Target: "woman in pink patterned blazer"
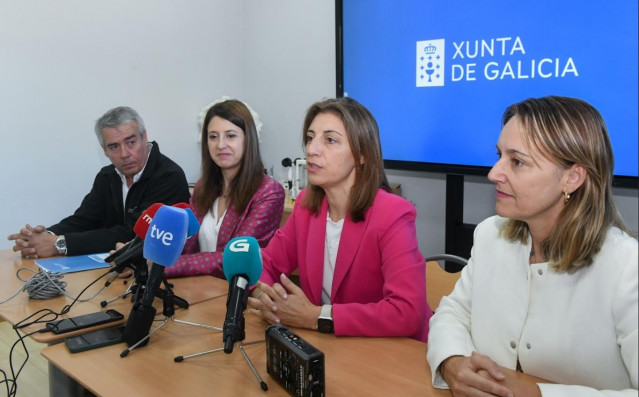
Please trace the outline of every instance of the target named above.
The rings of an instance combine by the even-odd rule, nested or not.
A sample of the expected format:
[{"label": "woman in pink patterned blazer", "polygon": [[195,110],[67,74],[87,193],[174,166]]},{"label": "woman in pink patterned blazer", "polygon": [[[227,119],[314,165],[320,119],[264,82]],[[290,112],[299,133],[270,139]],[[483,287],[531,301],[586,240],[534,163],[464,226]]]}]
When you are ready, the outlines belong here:
[{"label": "woman in pink patterned blazer", "polygon": [[223,278],[222,257],[224,247],[231,238],[238,236],[253,236],[265,247],[278,228],[283,211],[284,199],[284,190],[280,184],[264,174],[264,167],[260,155],[256,125],[250,111],[245,104],[237,100],[226,100],[215,104],[207,111],[202,128],[202,176],[196,185],[190,203],[201,226],[199,232],[188,240],[180,257],[174,266],[164,270],[165,277],[177,277],[207,274]]},{"label": "woman in pink patterned blazer", "polygon": [[[432,312],[426,301],[425,282],[425,262],[418,248],[415,225],[416,211],[412,204],[399,196],[391,194],[383,167],[377,123],[368,110],[351,98],[338,98],[316,103],[309,108],[304,122],[303,139],[305,146],[309,185],[296,200],[295,207],[285,226],[278,231],[263,252],[263,273],[250,299],[251,311],[268,322],[317,330],[338,335],[388,337],[408,337],[427,342],[428,322]],[[299,270],[300,288],[287,278],[295,269]]]}]

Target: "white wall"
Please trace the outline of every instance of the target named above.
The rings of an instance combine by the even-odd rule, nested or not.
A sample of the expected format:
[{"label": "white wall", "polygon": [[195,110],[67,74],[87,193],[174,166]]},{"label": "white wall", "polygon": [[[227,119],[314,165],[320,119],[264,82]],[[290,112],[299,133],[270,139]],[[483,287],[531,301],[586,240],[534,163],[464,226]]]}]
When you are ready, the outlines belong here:
[{"label": "white wall", "polygon": [[264,123],[261,148],[266,168],[270,171],[272,166],[274,176],[278,179],[286,178],[286,169],[281,166],[281,160],[287,157],[294,159],[302,156],[301,131],[305,112],[312,103],[335,95],[336,89],[335,65],[334,0],[284,0],[270,1],[248,0],[247,5],[247,18],[246,22],[247,36],[245,51],[244,74],[246,85],[246,99],[260,114]]},{"label": "white wall", "polygon": [[[163,151],[183,167],[190,181],[195,181],[199,173],[199,155],[197,142],[197,116],[202,106],[223,95],[235,96],[246,101],[258,112],[263,123],[262,154],[266,165],[279,179],[285,175],[280,163],[284,157],[302,157],[300,131],[305,110],[312,102],[335,95],[334,0],[191,0],[184,2],[166,0],[106,1],[61,0],[53,2],[35,0],[0,0],[0,158],[2,162],[0,177],[0,250],[12,246],[3,237],[17,231],[25,222],[51,224],[73,211],[89,188],[98,169],[107,163],[93,133],[93,123],[106,109],[123,104],[135,107],[146,121],[150,139],[157,139]],[[444,175],[407,171],[389,171],[389,180],[402,184],[404,196],[416,204],[418,212],[418,236],[423,253],[444,252],[445,180]],[[470,177],[466,180],[465,221],[475,223],[492,214],[494,207],[494,188],[482,178]],[[638,190],[615,189],[615,199],[625,220],[633,230],[638,231]]]},{"label": "white wall", "polygon": [[146,123],[149,139],[158,141],[162,151],[181,164],[191,182],[199,175],[199,154],[196,142],[198,113],[202,107],[223,94],[239,95],[243,93],[243,45],[245,30],[241,24],[243,3],[224,0],[191,0],[184,2],[169,0],[103,0],[99,1],[67,0],[50,2],[37,0],[0,1],[0,158],[2,162],[0,181],[0,248],[11,247],[5,237],[27,223],[50,225],[73,212],[89,189],[99,168],[108,164],[93,131],[94,121],[107,110],[120,105],[128,105],[138,110]]}]

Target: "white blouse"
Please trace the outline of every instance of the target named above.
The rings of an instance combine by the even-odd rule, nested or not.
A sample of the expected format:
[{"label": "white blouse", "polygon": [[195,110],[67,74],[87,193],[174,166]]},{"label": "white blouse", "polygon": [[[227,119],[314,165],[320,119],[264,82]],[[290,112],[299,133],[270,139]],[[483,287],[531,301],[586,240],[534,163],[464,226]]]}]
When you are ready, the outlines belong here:
[{"label": "white blouse", "polygon": [[219,217],[218,212],[218,204],[219,198],[214,201],[213,207],[203,218],[199,231],[198,239],[200,250],[200,252],[215,252],[216,250],[219,231],[226,212],[225,210]]},{"label": "white blouse", "polygon": [[336,222],[331,220],[327,212],[326,235],[325,244],[324,265],[322,291],[322,304],[331,304],[331,299],[332,285],[336,259],[342,231],[344,223],[344,218]]}]

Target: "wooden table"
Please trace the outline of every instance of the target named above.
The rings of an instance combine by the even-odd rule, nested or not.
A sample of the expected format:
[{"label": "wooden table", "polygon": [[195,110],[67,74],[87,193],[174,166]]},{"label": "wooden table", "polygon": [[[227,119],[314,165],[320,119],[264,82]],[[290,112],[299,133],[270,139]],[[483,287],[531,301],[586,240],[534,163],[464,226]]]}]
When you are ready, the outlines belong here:
[{"label": "wooden table", "polygon": [[[191,305],[210,299],[226,296],[228,285],[226,281],[209,276],[199,276],[172,280],[174,294],[183,298]],[[49,309],[59,312],[74,300],[64,296],[43,300],[30,299],[26,292],[20,292],[16,297],[0,305],[0,316],[13,324],[17,323],[41,309]],[[38,267],[33,260],[25,259],[11,250],[0,250],[0,300],[4,300],[16,293],[25,284],[15,276],[18,269],[24,267],[38,271]],[[119,299],[110,303],[105,309],[101,307],[100,302],[121,294],[127,287],[122,279],[116,279],[113,283],[94,298],[86,302],[76,302],[72,308],[63,318],[71,317],[108,309],[114,309],[122,313],[127,320],[132,305],[129,299]],[[81,393],[74,381],[59,371],[57,367],[49,364],[49,386],[51,395],[57,397],[61,395],[73,395]],[[66,274],[63,280],[67,282],[66,292],[69,296],[75,297],[89,284],[109,270],[105,268],[88,271]],[[32,334],[31,338],[38,342],[50,344],[59,342],[66,337],[116,325],[117,323],[116,322],[57,335],[50,332]],[[100,290],[106,281],[105,277],[88,289],[81,298],[90,297]],[[26,333],[44,328],[43,323],[21,329]],[[23,270],[20,274],[23,279],[29,279],[34,273]],[[154,304],[162,314],[162,301],[155,298]],[[176,309],[177,313],[184,309]]]},{"label": "wooden table", "polygon": [[[174,363],[174,357],[187,355],[223,346],[221,332],[170,321],[151,337],[149,344],[121,358],[120,353],[127,348],[124,343],[75,354],[70,353],[64,344],[56,344],[44,348],[41,353],[50,363],[50,377],[54,368],[57,375],[62,371],[98,396],[154,396],[158,395],[197,396],[214,394],[228,396],[285,396],[289,395],[266,373],[266,352],[264,342],[245,346],[246,351],[269,388],[269,392],[263,392],[237,346],[231,355],[220,352],[192,358],[179,363]],[[413,339],[395,338],[338,337],[309,330],[293,329],[296,333],[325,353],[326,394],[330,396],[450,396],[450,391],[432,388],[431,372],[426,360],[427,345]],[[205,276],[173,279],[175,293],[191,303],[189,309],[176,311],[175,319],[222,327],[226,311],[227,281]],[[0,307],[0,316],[13,323],[44,307],[59,309],[72,301],[67,297],[59,297],[44,301],[30,300],[24,292]],[[22,266],[36,268],[32,260],[26,260],[9,250],[0,251],[0,299],[6,299],[24,284],[15,277],[16,270]],[[77,303],[69,314],[73,316],[100,310],[99,302],[121,293],[125,287],[120,279],[90,302]],[[72,297],[106,269],[68,274],[68,292]],[[266,324],[254,316],[246,316],[246,341],[263,340]],[[33,335],[35,340],[50,343],[71,334],[58,335],[44,333]],[[131,305],[127,298],[108,305],[128,315]],[[51,391],[55,397],[61,388],[50,378]],[[94,286],[88,296],[100,289]]]},{"label": "wooden table", "polygon": [[[227,296],[227,282],[210,276],[199,276],[186,278],[169,280],[174,284],[173,292],[188,301],[190,305],[221,296]],[[55,298],[44,300],[30,299],[26,292],[20,292],[16,297],[0,306],[0,316],[13,324],[17,323],[39,310],[47,308],[57,312],[61,311],[63,307],[73,301],[67,297],[62,295]],[[16,273],[19,268],[24,267],[38,271],[38,267],[33,260],[24,259],[19,254],[10,250],[0,250],[0,301],[6,299],[23,287],[24,283],[17,278]],[[112,302],[104,309],[100,306],[100,302],[121,294],[127,288],[122,279],[116,279],[111,285],[90,301],[86,302],[76,302],[68,313],[59,319],[66,318],[108,309],[114,309],[120,312],[127,318],[131,308],[130,299],[119,299]],[[75,297],[89,284],[100,276],[109,270],[106,268],[66,274],[63,280],[67,282],[66,292],[70,296]],[[50,332],[33,334],[32,337],[35,341],[43,343],[51,343],[73,335],[82,333],[116,324],[112,323],[107,325],[99,326],[79,331],[56,335]],[[81,298],[91,297],[105,285],[105,277],[85,291]],[[43,328],[45,324],[38,324],[22,329],[26,333]],[[34,274],[24,270],[20,275],[25,280]],[[162,303],[159,299],[155,299],[155,303],[161,311]]]},{"label": "wooden table", "polygon": [[[72,355],[63,344],[43,348],[42,355],[98,396],[195,396],[210,395],[233,396],[285,396],[289,395],[266,373],[266,352],[264,342],[246,346],[245,350],[269,388],[267,392],[261,390],[257,381],[236,345],[232,354],[220,352],[192,358],[176,363],[174,358],[223,346],[222,333],[171,321],[153,336],[148,345],[121,359],[120,354],[126,347],[124,343]],[[451,396],[447,390],[434,389],[431,384],[430,371],[426,361],[427,344],[409,338],[385,338],[339,337],[308,330],[292,329],[300,336],[325,353],[326,392],[327,396]],[[225,297],[202,302],[176,314],[175,318],[222,327],[226,311]],[[246,341],[263,340],[266,324],[256,317],[248,315],[246,319]]]}]

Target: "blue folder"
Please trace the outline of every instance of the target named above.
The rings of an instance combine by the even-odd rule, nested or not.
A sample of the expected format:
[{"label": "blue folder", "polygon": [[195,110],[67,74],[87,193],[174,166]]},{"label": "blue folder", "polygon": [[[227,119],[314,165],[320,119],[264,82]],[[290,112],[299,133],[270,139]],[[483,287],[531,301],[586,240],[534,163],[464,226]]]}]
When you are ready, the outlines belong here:
[{"label": "blue folder", "polygon": [[108,263],[104,262],[104,260],[108,255],[108,253],[99,253],[97,254],[56,257],[48,259],[38,259],[34,261],[39,267],[47,271],[55,273],[70,273],[75,272],[109,267]]}]

